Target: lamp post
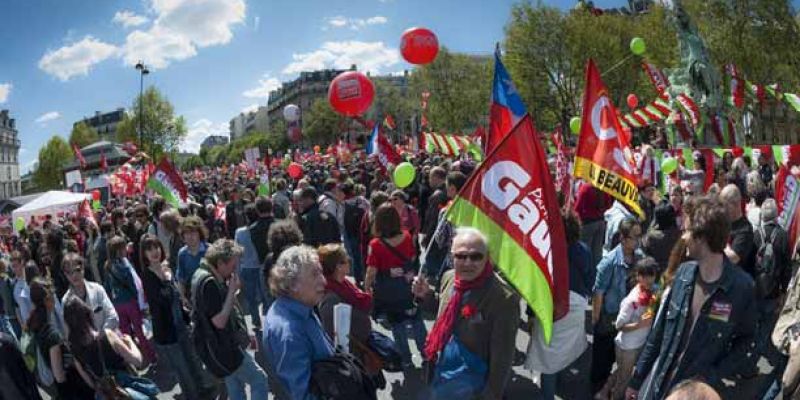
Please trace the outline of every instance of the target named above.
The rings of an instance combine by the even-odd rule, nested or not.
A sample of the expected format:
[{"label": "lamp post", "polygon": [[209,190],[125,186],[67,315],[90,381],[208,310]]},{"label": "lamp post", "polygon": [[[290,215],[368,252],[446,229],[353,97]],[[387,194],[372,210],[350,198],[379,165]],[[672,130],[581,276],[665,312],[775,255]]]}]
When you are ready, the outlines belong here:
[{"label": "lamp post", "polygon": [[139,108],[139,130],[138,135],[139,143],[138,143],[140,151],[144,151],[143,146],[143,122],[144,118],[143,107],[143,81],[144,75],[149,74],[149,71],[142,61],[139,61],[135,66],[136,70],[140,71],[140,85]]}]

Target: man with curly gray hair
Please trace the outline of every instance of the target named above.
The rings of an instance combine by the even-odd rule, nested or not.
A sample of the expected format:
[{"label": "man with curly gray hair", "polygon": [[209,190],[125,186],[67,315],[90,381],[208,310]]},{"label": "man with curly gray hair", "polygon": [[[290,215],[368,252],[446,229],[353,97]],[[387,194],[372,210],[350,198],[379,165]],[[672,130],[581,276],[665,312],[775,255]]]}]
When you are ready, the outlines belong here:
[{"label": "man with curly gray hair", "polygon": [[230,239],[219,239],[208,248],[200,266],[191,278],[191,298],[195,313],[195,343],[200,357],[210,372],[224,380],[230,399],[247,399],[245,386],[249,384],[251,393],[265,399],[268,392],[268,385],[265,373],[255,362],[253,357],[246,350],[250,342],[243,316],[235,297],[242,285],[236,271],[244,249]]},{"label": "man with curly gray hair", "polygon": [[316,250],[307,246],[292,246],[282,252],[270,272],[269,286],[272,293],[276,298],[265,318],[263,342],[267,360],[271,365],[280,383],[292,399],[303,399],[307,397],[313,362],[333,356],[334,349],[313,309],[321,300],[325,293],[325,280]]}]

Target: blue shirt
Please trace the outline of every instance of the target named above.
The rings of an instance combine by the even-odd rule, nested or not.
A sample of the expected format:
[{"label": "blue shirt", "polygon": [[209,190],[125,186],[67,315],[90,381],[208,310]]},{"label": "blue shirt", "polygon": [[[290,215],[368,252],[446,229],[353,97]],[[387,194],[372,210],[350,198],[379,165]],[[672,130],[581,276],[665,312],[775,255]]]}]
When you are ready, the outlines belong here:
[{"label": "blue shirt", "polygon": [[289,393],[292,400],[302,400],[311,398],[308,388],[311,375],[311,364],[316,361],[330,357],[334,354],[334,349],[313,309],[293,299],[280,295],[272,305],[267,313],[264,324],[263,343],[267,359],[273,367],[281,382]]},{"label": "blue shirt", "polygon": [[610,314],[614,314],[619,313],[621,302],[628,292],[627,287],[627,279],[632,267],[641,255],[641,251],[634,251],[634,261],[629,265],[625,262],[621,243],[603,257],[603,259],[598,263],[593,293],[603,295],[603,311]]},{"label": "blue shirt", "polygon": [[184,246],[178,251],[176,277],[178,281],[188,287],[189,284],[193,275],[198,268],[202,259],[205,255],[207,248],[207,243],[202,241],[201,241],[196,255],[192,255],[188,247],[189,246]]},{"label": "blue shirt", "polygon": [[261,268],[262,264],[260,263],[257,251],[251,239],[250,231],[247,226],[236,229],[235,236],[235,242],[243,247],[244,251],[240,261],[239,268]]}]

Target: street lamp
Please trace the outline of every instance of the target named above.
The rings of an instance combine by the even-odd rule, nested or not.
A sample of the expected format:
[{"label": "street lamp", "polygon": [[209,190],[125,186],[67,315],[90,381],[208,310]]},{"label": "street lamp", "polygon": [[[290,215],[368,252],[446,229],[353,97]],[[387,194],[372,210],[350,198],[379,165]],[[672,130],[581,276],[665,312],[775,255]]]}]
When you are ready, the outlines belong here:
[{"label": "street lamp", "polygon": [[139,140],[139,147],[140,151],[143,151],[143,121],[144,117],[143,108],[143,81],[144,75],[150,74],[149,71],[142,61],[139,61],[135,66],[136,70],[140,71],[140,85],[139,108],[139,132],[138,136]]}]

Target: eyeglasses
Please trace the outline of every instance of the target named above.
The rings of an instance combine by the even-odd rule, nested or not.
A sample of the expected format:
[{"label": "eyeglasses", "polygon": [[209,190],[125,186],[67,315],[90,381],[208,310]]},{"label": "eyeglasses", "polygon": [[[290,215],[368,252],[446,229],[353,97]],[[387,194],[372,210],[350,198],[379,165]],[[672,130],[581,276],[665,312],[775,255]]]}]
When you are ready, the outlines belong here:
[{"label": "eyeglasses", "polygon": [[472,253],[454,253],[453,256],[454,259],[460,261],[464,261],[468,259],[471,261],[475,262],[483,260],[485,256],[483,253],[478,252],[474,252]]}]

